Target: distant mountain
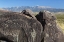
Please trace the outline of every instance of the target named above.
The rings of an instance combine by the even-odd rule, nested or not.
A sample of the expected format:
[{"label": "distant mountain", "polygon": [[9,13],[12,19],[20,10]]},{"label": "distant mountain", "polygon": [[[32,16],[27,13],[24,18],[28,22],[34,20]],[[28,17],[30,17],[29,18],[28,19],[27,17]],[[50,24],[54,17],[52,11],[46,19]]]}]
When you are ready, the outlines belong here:
[{"label": "distant mountain", "polygon": [[25,9],[31,9],[32,11],[37,12],[45,10],[52,12],[64,12],[64,9],[59,9],[53,8],[46,6],[22,6],[20,7],[15,7],[3,8],[4,9],[12,11],[19,12]]}]

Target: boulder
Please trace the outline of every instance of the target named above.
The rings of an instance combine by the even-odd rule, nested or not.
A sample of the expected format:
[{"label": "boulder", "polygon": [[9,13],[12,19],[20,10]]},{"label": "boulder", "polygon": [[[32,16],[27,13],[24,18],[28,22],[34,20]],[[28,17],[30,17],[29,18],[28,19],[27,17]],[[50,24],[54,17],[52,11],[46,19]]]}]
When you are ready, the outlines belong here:
[{"label": "boulder", "polygon": [[[30,17],[29,18],[25,15],[22,15],[22,12],[21,15],[17,13],[16,15],[14,12],[4,12],[6,13],[3,12],[0,16],[0,41],[2,42],[6,41],[4,42],[41,42],[41,33],[43,32],[43,28],[40,22],[35,19]],[[4,14],[3,15],[3,13],[4,13]]]},{"label": "boulder", "polygon": [[47,11],[42,11],[44,12],[40,11],[38,15],[36,15],[37,20],[41,23],[43,27],[44,37],[41,42],[64,42],[64,35],[60,27],[58,26],[56,22],[56,18],[51,12]]},{"label": "boulder", "polygon": [[26,10],[24,10],[20,13],[16,12],[4,11],[0,11],[0,42],[64,42],[64,35],[61,29],[57,24],[56,22],[56,18],[51,12],[47,11],[45,11],[41,12],[43,11],[38,12],[40,13],[35,16],[32,15],[32,13]]}]

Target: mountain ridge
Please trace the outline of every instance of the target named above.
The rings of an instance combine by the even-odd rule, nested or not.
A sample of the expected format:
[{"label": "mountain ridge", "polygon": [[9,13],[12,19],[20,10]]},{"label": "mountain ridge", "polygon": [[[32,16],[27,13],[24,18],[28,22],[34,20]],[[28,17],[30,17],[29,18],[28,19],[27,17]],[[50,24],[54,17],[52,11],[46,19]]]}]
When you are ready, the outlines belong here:
[{"label": "mountain ridge", "polygon": [[33,11],[33,12],[37,12],[45,10],[52,12],[64,12],[64,9],[58,9],[47,6],[21,6],[19,7],[13,7],[3,8],[3,9],[16,12],[20,12],[25,9],[29,9]]}]

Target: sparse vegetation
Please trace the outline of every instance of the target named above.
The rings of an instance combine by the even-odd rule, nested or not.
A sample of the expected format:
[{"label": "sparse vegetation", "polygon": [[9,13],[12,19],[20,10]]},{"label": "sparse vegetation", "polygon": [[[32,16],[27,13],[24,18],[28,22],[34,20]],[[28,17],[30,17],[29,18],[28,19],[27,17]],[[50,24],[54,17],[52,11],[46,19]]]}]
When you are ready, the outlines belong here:
[{"label": "sparse vegetation", "polygon": [[64,14],[57,14],[55,15],[57,18],[57,22],[58,24],[62,29],[64,33]]}]

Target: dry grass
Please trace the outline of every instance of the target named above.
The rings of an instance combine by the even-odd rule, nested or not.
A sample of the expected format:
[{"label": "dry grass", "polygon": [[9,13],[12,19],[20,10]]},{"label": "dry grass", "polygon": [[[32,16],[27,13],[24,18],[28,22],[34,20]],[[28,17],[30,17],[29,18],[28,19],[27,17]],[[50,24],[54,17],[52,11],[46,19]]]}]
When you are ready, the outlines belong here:
[{"label": "dry grass", "polygon": [[63,31],[64,33],[64,24],[62,23],[57,22],[57,23],[61,28]]},{"label": "dry grass", "polygon": [[57,19],[57,23],[61,28],[63,31],[64,33],[64,14],[56,14]]}]

